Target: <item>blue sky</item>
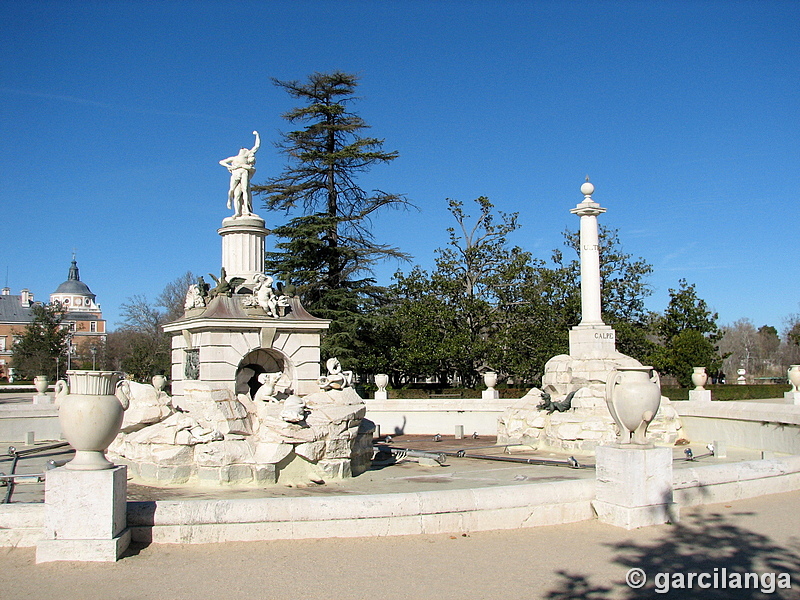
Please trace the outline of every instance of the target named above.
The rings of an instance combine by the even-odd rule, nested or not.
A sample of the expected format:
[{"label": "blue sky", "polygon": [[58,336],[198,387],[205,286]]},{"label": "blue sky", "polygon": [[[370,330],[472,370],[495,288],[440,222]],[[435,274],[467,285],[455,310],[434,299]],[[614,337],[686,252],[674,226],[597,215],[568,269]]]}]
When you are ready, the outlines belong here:
[{"label": "blue sky", "polygon": [[[217,161],[252,143],[254,128],[262,134],[255,182],[280,173],[285,160],[272,145],[289,126],[279,116],[295,104],[270,78],[301,80],[314,71],[343,70],[361,75],[357,111],[399,159],[362,177],[363,187],[406,194],[421,210],[387,214],[374,222],[376,238],[413,254],[415,263],[431,267],[435,248],[445,246],[450,219],[444,199],[488,196],[500,211],[519,212],[522,228],[512,240],[544,260],[562,243],[562,230],[578,228],[578,218],[568,212],[582,199],[578,189],[588,173],[596,187],[595,199],[608,209],[600,223],[619,229],[624,250],[653,264],[651,310],[662,311],[679,279],[686,277],[726,324],[743,317],[780,328],[785,317],[800,312],[800,271],[796,179],[800,173],[800,2],[633,2],[437,1],[113,2],[1,2],[0,7],[0,198],[4,242],[0,274],[15,294],[26,286],[43,300],[64,280],[75,248],[83,280],[94,290],[112,329],[119,320],[119,306],[135,293],[154,298],[166,284],[188,270],[200,274],[219,271],[221,244],[216,231],[225,216],[228,173]],[[259,208],[255,208],[273,227],[285,218]],[[386,284],[398,264],[386,264],[377,273]]]}]

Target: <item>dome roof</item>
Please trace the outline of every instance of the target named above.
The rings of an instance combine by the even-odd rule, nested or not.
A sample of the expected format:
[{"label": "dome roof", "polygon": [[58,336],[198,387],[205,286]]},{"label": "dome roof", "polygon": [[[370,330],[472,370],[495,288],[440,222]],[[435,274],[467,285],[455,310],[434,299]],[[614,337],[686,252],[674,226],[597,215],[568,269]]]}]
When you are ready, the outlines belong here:
[{"label": "dome roof", "polygon": [[86,284],[80,281],[79,272],[76,261],[73,259],[69,272],[68,280],[60,284],[53,294],[69,294],[89,296],[94,300],[95,296]]}]

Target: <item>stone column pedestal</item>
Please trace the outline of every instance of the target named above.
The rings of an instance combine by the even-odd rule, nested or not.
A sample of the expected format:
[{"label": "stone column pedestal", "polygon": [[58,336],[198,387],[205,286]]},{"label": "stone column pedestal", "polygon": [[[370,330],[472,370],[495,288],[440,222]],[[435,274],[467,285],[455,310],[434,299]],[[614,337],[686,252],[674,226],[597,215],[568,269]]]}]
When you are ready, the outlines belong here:
[{"label": "stone column pedestal", "polygon": [[385,390],[376,390],[374,394],[374,399],[377,400],[388,400],[388,392]]},{"label": "stone column pedestal", "polygon": [[664,447],[617,445],[607,445],[596,447],[596,498],[593,505],[600,521],[630,530],[641,527],[677,521],[679,507],[673,503],[672,483],[672,450]]},{"label": "stone column pedestal", "polygon": [[612,327],[604,325],[579,325],[570,329],[569,334],[569,355],[576,358],[594,358],[614,356],[616,352],[615,335],[615,331]]},{"label": "stone column pedestal", "polygon": [[264,239],[269,232],[265,225],[265,221],[259,217],[254,216],[230,217],[224,219],[218,232],[222,239],[222,265],[225,269],[227,278],[242,277],[248,282],[253,282],[255,274],[264,272]]},{"label": "stone column pedestal", "polygon": [[711,401],[711,390],[689,390],[689,401]]},{"label": "stone column pedestal", "polygon": [[130,542],[130,532],[126,526],[127,492],[127,466],[116,466],[110,469],[87,471],[68,470],[62,467],[49,471],[46,476],[45,493],[45,537],[37,543],[36,562],[71,561],[114,562],[126,550]]},{"label": "stone column pedestal", "polygon": [[37,394],[33,395],[32,404],[53,404],[53,397],[45,393],[43,394]]},{"label": "stone column pedestal", "polygon": [[482,391],[482,400],[492,400],[499,399],[499,392],[495,389],[488,389]]}]

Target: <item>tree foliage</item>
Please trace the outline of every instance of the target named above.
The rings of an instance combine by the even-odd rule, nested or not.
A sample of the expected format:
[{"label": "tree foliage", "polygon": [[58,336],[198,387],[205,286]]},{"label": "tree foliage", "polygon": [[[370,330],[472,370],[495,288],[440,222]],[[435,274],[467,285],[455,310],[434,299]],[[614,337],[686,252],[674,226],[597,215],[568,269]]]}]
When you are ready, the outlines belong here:
[{"label": "tree foliage", "polygon": [[145,295],[133,295],[121,307],[121,314],[124,320],[121,326],[108,336],[107,349],[108,359],[115,368],[126,372],[135,380],[147,382],[154,374],[169,374],[171,362],[170,337],[161,330],[163,325],[184,315],[184,303],[187,287],[197,279],[190,271],[166,285],[154,302],[149,301]]},{"label": "tree foliage", "polygon": [[65,313],[62,306],[58,302],[46,305],[34,303],[31,308],[33,319],[24,329],[12,350],[13,365],[22,379],[31,379],[38,375],[47,375],[51,380],[57,377],[57,357],[66,355],[70,334],[68,330],[62,323]]},{"label": "tree foliage", "polygon": [[723,358],[719,352],[718,343],[722,335],[716,323],[718,315],[712,312],[705,301],[697,296],[695,285],[687,283],[685,279],[680,279],[678,289],[669,289],[670,301],[664,313],[655,318],[653,329],[660,339],[660,345],[653,352],[649,361],[662,373],[675,376],[681,386],[691,385],[692,366],[705,366],[708,372],[714,374],[720,370]]},{"label": "tree foliage", "polygon": [[733,376],[739,368],[744,368],[747,375],[756,378],[784,378],[790,365],[800,362],[800,347],[791,340],[792,327],[800,331],[799,319],[791,314],[785,321],[782,338],[775,326],[766,325],[756,328],[750,319],[743,318],[721,328],[722,336],[719,345],[720,351],[724,357],[723,370],[729,377]]},{"label": "tree foliage", "polygon": [[388,258],[407,259],[406,255],[396,248],[376,243],[371,228],[371,219],[382,209],[410,205],[404,196],[378,190],[367,191],[358,184],[357,176],[376,165],[389,163],[398,157],[397,152],[383,150],[383,140],[363,135],[369,125],[349,108],[356,99],[357,76],[337,71],[331,73],[313,73],[306,82],[272,80],[301,104],[282,115],[286,120],[300,128],[284,134],[278,146],[290,162],[281,174],[251,189],[265,199],[265,208],[283,212],[290,217],[288,222],[273,229],[271,234],[276,238],[275,251],[267,254],[265,269],[298,293],[307,309],[317,316],[334,320],[323,341],[322,357],[338,355],[344,363],[359,344],[358,331],[366,326],[362,319],[382,300],[383,288],[376,285],[372,275],[372,266]]},{"label": "tree foliage", "polygon": [[[397,273],[391,291],[392,302],[383,309],[383,350],[377,364],[384,366],[396,382],[423,376],[436,376],[442,383],[454,375],[464,384],[472,386],[479,382],[482,371],[492,369],[517,383],[539,383],[546,361],[556,355],[568,352],[568,330],[580,321],[579,259],[566,259],[562,250],[553,251],[551,265],[534,258],[527,252],[509,243],[508,236],[518,229],[518,216],[497,211],[486,197],[475,199],[477,217],[470,216],[460,201],[448,201],[456,226],[448,228],[449,245],[437,251],[436,268],[431,274],[416,266],[409,274]],[[652,349],[645,337],[650,316],[644,308],[644,296],[650,292],[645,280],[650,271],[650,265],[623,252],[616,231],[603,229],[601,233],[601,256],[607,257],[602,271],[604,289],[609,301],[604,316],[611,321],[641,358]],[[574,234],[565,234],[566,247],[576,250]]]}]

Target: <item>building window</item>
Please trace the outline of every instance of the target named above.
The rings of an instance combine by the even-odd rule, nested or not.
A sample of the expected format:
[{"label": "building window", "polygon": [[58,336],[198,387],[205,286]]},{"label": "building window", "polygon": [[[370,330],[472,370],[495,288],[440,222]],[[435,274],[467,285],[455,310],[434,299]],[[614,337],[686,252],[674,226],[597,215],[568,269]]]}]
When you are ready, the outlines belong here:
[{"label": "building window", "polygon": [[97,322],[93,321],[91,322],[90,323],[90,332],[95,333],[97,332]]},{"label": "building window", "polygon": [[6,336],[0,336],[0,351],[6,351]]},{"label": "building window", "polygon": [[74,322],[70,322],[68,326],[69,326],[69,330],[73,332],[76,331],[76,323]]}]

